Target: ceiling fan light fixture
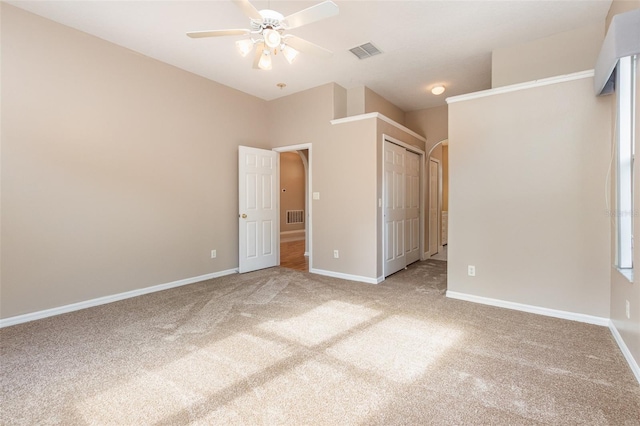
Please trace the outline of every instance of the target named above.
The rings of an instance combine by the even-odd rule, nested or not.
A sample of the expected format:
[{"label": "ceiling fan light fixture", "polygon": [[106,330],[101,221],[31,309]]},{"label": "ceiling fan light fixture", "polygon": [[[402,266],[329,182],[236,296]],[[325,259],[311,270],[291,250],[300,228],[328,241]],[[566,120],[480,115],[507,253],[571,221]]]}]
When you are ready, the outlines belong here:
[{"label": "ceiling fan light fixture", "polygon": [[236,42],[236,45],[238,49],[240,54],[244,57],[245,57],[250,53],[253,48],[254,43],[252,39],[244,39]]},{"label": "ceiling fan light fixture", "polygon": [[283,49],[282,47],[282,52],[285,58],[289,64],[292,64],[297,57],[299,53],[297,50],[289,46],[285,45]]},{"label": "ceiling fan light fixture", "polygon": [[249,36],[248,40],[236,40],[236,47],[243,57],[254,51],[252,65],[254,69],[270,70],[272,67],[272,57],[281,52],[290,65],[300,53],[307,54],[307,53],[327,58],[333,55],[331,51],[300,38],[287,33],[288,30],[299,27],[337,15],[339,11],[338,7],[332,0],[326,0],[284,17],[281,13],[270,9],[259,10],[250,2],[253,0],[232,0],[243,12],[249,19],[249,28],[237,29],[193,31],[186,34],[191,38],[200,38],[230,36]]},{"label": "ceiling fan light fixture", "polygon": [[279,32],[275,30],[271,29],[265,29],[263,32],[264,39],[267,46],[273,49],[274,48],[278,47],[281,43],[281,36]]},{"label": "ceiling fan light fixture", "polygon": [[431,90],[432,94],[436,95],[440,95],[445,92],[445,87],[441,85],[435,85]]},{"label": "ceiling fan light fixture", "polygon": [[261,56],[260,61],[259,59],[258,67],[263,70],[271,70],[272,68],[272,63],[271,56],[268,49],[265,49]]}]

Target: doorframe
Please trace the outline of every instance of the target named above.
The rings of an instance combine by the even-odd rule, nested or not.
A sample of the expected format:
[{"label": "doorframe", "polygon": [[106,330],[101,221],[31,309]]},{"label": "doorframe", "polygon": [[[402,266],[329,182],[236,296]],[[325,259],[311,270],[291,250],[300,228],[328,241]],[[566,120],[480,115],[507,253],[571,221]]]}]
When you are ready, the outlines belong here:
[{"label": "doorframe", "polygon": [[384,230],[384,201],[386,197],[384,182],[384,145],[386,141],[402,147],[409,151],[414,153],[420,156],[420,192],[419,190],[420,197],[419,201],[420,209],[420,224],[419,228],[420,240],[420,260],[425,260],[424,252],[425,214],[424,208],[425,202],[425,157],[425,152],[419,148],[404,142],[386,134],[382,134],[382,142],[380,150],[380,163],[382,175],[381,191],[382,197],[378,205],[382,220],[380,230],[382,238],[382,242],[381,253],[378,257],[381,263],[382,275],[377,281],[381,282],[385,280],[384,260],[384,252],[386,245],[386,238]]},{"label": "doorframe", "polygon": [[[312,259],[312,191],[312,143],[299,144],[273,148],[272,150],[279,153],[286,152],[295,152],[300,155],[299,151],[308,150],[308,158],[307,163],[302,159],[305,170],[305,181],[306,185],[305,190],[305,206],[306,210],[305,215],[305,256],[308,256],[309,270],[310,272],[313,264]],[[278,154],[278,193],[279,191],[278,201],[280,196],[280,160]],[[280,235],[278,232],[277,239],[277,243],[278,259],[280,259]],[[278,216],[280,219],[280,203],[278,203]]]},{"label": "doorframe", "polygon": [[[435,158],[434,157],[434,161],[438,162],[438,178],[439,182],[438,189],[438,204],[439,210],[437,213],[438,221],[441,225],[442,194],[442,187],[443,183],[442,180],[443,176],[442,165],[441,161]],[[431,155],[434,150],[439,146],[448,145],[448,137],[435,143],[429,150],[426,158],[430,161],[432,159]],[[424,259],[427,259],[436,254],[430,253],[430,244],[427,244],[428,250],[424,254]],[[438,239],[438,250],[442,250],[444,246],[441,245],[441,239]],[[429,231],[429,237],[431,234],[431,223],[428,219],[427,224]],[[427,200],[430,205],[430,198],[427,198]],[[429,205],[427,210],[431,209]]]},{"label": "doorframe", "polygon": [[[441,233],[438,226],[439,224],[441,227],[442,184],[442,167],[441,160],[436,158],[430,157],[428,159],[429,162],[433,162],[437,164],[437,187],[436,216],[436,250],[439,250],[434,253],[431,253],[431,248],[430,244],[431,236],[431,224],[430,217],[428,221],[429,233],[428,249],[429,258],[439,253],[442,248],[440,235]],[[428,197],[429,204],[428,209],[429,211],[431,208],[431,197]],[[429,190],[431,186],[431,182],[429,180]],[[429,165],[429,170],[431,166],[429,163]]]}]

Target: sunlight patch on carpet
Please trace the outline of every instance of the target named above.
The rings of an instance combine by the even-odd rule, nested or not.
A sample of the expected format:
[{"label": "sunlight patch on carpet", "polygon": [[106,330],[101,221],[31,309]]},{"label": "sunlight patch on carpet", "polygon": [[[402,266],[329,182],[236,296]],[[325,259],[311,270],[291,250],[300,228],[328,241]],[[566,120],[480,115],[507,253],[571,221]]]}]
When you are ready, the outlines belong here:
[{"label": "sunlight patch on carpet", "polygon": [[219,341],[214,342],[195,352],[183,357],[161,369],[159,374],[171,381],[188,389],[193,390],[208,396],[254,374],[258,373],[284,359],[291,356],[292,352],[284,345],[249,334],[237,333]]},{"label": "sunlight patch on carpet", "polygon": [[292,354],[286,346],[245,333],[237,333],[179,358],[175,361],[152,371],[145,372],[134,378],[97,395],[82,401],[77,407],[88,423],[99,424],[148,424],[157,422],[174,413],[185,410],[203,401],[215,393],[233,385],[246,378],[263,370],[288,357]]},{"label": "sunlight patch on carpet", "polygon": [[405,383],[410,383],[422,376],[430,366],[458,341],[462,334],[459,330],[403,316],[393,316],[347,338],[327,349],[327,354],[361,369],[373,372],[396,382]]},{"label": "sunlight patch on carpet", "polygon": [[[358,424],[385,405],[393,395],[391,391],[383,388],[372,388],[368,382],[361,377],[351,374],[347,368],[316,360],[309,360],[291,369],[225,405],[214,409],[193,425],[218,425],[235,424],[258,425],[327,425]],[[254,408],[261,407],[260,411]]]},{"label": "sunlight patch on carpet", "polygon": [[261,329],[273,333],[306,346],[313,346],[329,340],[371,319],[380,314],[378,311],[361,306],[338,301],[329,301],[301,315],[281,321],[268,321],[257,326]]},{"label": "sunlight patch on carpet", "polygon": [[143,372],[127,382],[80,402],[77,406],[79,412],[88,424],[113,425],[136,424],[150,424],[155,423],[163,419],[167,413],[177,412],[202,400],[202,396],[183,388],[178,388],[155,372]]}]

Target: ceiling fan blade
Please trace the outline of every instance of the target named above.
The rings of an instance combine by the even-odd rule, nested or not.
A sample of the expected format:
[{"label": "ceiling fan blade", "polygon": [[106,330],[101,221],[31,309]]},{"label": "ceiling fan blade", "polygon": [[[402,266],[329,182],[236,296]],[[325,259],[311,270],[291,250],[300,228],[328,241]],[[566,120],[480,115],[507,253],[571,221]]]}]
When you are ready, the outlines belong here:
[{"label": "ceiling fan blade", "polygon": [[284,28],[289,29],[295,28],[333,16],[339,14],[339,9],[337,5],[331,1],[328,0],[292,14],[284,18],[281,23]]},{"label": "ceiling fan blade", "polygon": [[247,0],[233,0],[236,5],[241,8],[245,15],[249,17],[250,19],[258,21],[262,21],[262,17],[258,10]]},{"label": "ceiling fan blade", "polygon": [[254,58],[253,67],[255,69],[259,69],[258,65],[264,50],[264,43],[257,43],[255,47],[255,54]]},{"label": "ceiling fan blade", "polygon": [[246,29],[228,29],[226,30],[214,30],[200,31],[188,32],[187,35],[192,38],[217,37],[222,36],[226,36],[245,35],[250,34],[250,30]]},{"label": "ceiling fan blade", "polygon": [[285,44],[301,52],[311,54],[317,56],[326,58],[331,57],[333,53],[330,51],[313,43],[292,35],[286,35],[284,38]]}]

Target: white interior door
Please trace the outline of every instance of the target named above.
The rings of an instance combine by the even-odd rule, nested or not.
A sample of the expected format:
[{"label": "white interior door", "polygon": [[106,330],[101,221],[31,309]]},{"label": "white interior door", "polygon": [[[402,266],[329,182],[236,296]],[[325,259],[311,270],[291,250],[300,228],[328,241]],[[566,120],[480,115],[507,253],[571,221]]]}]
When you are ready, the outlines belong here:
[{"label": "white interior door", "polygon": [[406,182],[405,189],[405,247],[406,265],[410,264],[420,259],[420,159],[420,155],[406,150],[405,159],[405,178]]},{"label": "white interior door", "polygon": [[279,262],[278,241],[279,230],[278,209],[278,187],[277,152],[241,146],[239,150],[239,272],[242,273],[270,267],[277,266]]},{"label": "white interior door", "polygon": [[405,229],[405,167],[406,149],[385,140],[384,147],[384,192],[383,196],[384,202],[384,230],[385,236],[384,263],[384,277],[392,274],[406,267],[407,263],[405,253],[405,240],[406,236]]},{"label": "white interior door", "polygon": [[432,256],[438,253],[439,249],[439,231],[438,222],[439,200],[439,163],[433,159],[430,159],[429,164],[429,254]]}]

